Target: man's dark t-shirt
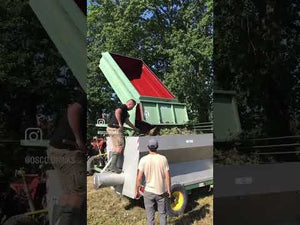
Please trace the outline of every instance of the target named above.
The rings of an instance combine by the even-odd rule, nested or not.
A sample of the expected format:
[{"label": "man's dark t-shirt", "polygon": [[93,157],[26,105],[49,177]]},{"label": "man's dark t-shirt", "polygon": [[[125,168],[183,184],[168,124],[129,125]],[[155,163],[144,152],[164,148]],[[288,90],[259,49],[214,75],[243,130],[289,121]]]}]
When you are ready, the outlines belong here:
[{"label": "man's dark t-shirt", "polygon": [[[76,145],[71,145],[67,143],[63,143],[63,139],[64,140],[70,141],[75,143],[76,142],[75,137],[69,123],[67,113],[67,109],[66,109],[61,119],[59,120],[58,125],[55,130],[50,140],[50,145],[56,148],[63,149],[76,149]],[[73,103],[77,102],[78,103],[82,106],[82,109],[80,117],[80,127],[83,140],[84,144],[86,141],[87,121],[86,115],[87,105],[86,96],[82,96],[73,102]]]},{"label": "man's dark t-shirt", "polygon": [[[124,124],[125,120],[129,117],[128,110],[126,104],[124,104],[120,106],[116,109],[120,108],[121,110],[121,121],[122,125]],[[114,112],[108,124],[109,127],[115,128],[119,128],[119,125],[115,115],[115,112]]]}]

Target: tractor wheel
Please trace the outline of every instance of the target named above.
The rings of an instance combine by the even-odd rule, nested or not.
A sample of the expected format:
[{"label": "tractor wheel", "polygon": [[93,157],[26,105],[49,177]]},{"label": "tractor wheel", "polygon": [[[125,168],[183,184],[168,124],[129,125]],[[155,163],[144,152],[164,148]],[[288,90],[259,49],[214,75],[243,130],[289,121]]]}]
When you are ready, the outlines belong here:
[{"label": "tractor wheel", "polygon": [[183,185],[177,184],[176,184],[171,187],[171,195],[172,195],[171,199],[169,199],[167,206],[167,211],[170,216],[178,216],[184,213],[184,211],[187,205],[188,197],[185,189]]},{"label": "tractor wheel", "polygon": [[38,224],[32,217],[22,214],[20,215],[16,215],[11,217],[6,221],[5,221],[4,225],[38,225]]},{"label": "tractor wheel", "polygon": [[93,175],[94,173],[94,166],[97,160],[98,157],[99,159],[99,156],[97,155],[93,155],[95,156],[91,156],[87,161],[87,171],[88,175]]}]

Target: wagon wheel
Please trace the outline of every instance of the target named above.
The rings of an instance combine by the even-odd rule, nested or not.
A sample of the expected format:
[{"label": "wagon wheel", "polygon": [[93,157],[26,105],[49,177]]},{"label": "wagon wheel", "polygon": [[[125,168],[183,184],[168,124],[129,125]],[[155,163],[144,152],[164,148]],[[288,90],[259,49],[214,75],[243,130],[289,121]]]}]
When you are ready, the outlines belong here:
[{"label": "wagon wheel", "polygon": [[98,155],[93,155],[95,156],[91,156],[87,161],[87,169],[88,175],[93,175],[94,171],[94,166],[97,165],[97,162],[100,161],[100,156]]},{"label": "wagon wheel", "polygon": [[184,211],[187,205],[188,197],[185,189],[182,185],[178,184],[176,184],[171,187],[171,199],[169,199],[167,206],[167,211],[170,216],[178,216],[184,213]]}]

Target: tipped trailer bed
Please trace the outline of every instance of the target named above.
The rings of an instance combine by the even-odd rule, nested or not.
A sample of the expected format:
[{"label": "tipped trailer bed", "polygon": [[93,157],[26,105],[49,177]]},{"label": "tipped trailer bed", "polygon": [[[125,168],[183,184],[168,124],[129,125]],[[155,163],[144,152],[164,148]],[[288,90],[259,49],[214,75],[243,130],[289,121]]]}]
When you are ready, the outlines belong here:
[{"label": "tipped trailer bed", "polygon": [[188,118],[186,104],[180,103],[177,99],[142,60],[119,55],[114,53],[103,52],[99,67],[122,103],[124,103],[130,99],[134,99],[137,101],[137,105],[133,110],[129,111],[130,116],[130,120],[134,125],[136,120],[144,121],[153,125],[183,125],[188,122]]}]

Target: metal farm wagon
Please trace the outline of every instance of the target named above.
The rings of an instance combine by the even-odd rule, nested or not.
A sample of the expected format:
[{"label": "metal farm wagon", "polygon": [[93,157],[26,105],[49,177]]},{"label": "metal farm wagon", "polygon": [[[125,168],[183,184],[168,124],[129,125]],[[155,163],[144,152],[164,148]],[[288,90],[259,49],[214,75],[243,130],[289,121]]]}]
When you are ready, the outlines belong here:
[{"label": "metal farm wagon", "polygon": [[[100,61],[100,68],[122,103],[134,98],[137,102],[137,107],[130,111],[130,121],[134,124],[143,121],[156,126],[163,127],[182,126],[187,124],[188,120],[186,105],[179,102],[176,98],[163,84],[142,60],[123,56],[116,54],[104,52]],[[170,167],[172,190],[172,194],[175,200],[171,203],[169,213],[173,215],[179,215],[183,212],[187,203],[187,192],[200,187],[210,187],[213,183],[213,143],[212,124],[209,123],[202,127],[204,132],[200,134],[156,136],[154,138],[158,140],[159,146],[158,152],[167,157]],[[109,173],[105,171],[106,167],[100,172],[94,174],[94,187],[98,188],[102,187],[113,186],[117,192],[130,198],[134,198],[135,190],[135,185],[139,160],[142,156],[146,155],[148,151],[147,146],[148,140],[153,137],[147,136],[128,136],[126,139],[126,145],[123,159],[117,163],[123,168],[123,173],[119,174]],[[106,127],[105,122],[100,119],[96,125],[100,129]],[[110,152],[112,148],[111,138],[107,138],[107,151]]]}]

